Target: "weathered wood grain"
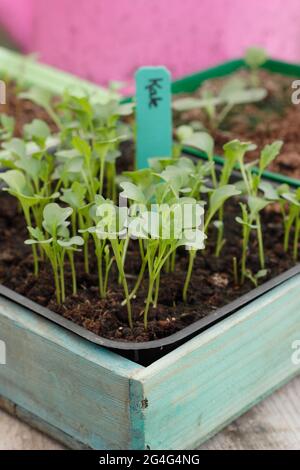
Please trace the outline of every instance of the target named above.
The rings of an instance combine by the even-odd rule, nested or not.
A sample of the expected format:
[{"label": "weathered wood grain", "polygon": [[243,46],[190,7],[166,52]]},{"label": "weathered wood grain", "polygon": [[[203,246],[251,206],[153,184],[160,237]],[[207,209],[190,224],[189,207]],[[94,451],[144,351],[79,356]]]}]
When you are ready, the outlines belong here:
[{"label": "weathered wood grain", "polygon": [[300,450],[300,376],[253,408],[214,437],[200,447],[200,449],[219,450],[291,450]]},{"label": "weathered wood grain", "polygon": [[[300,450],[300,377],[298,377],[250,410],[200,447],[199,450],[286,450],[291,449]],[[61,436],[61,440],[68,447],[74,448],[74,442],[70,443],[68,439],[57,434],[57,430],[53,430],[52,434],[32,418],[29,422],[24,416],[16,418],[16,407],[6,402],[6,407],[0,398],[0,408],[6,408],[13,416],[8,415],[0,410],[0,450],[7,450],[11,449],[20,450],[58,450],[66,448],[37,430],[44,431],[57,438]],[[34,428],[25,423],[30,423]]]},{"label": "weathered wood grain", "polygon": [[14,305],[11,301],[0,298],[0,338],[5,341],[7,349],[7,364],[0,367],[0,394],[51,425],[84,444],[94,448],[131,448],[131,411],[129,401],[129,382],[131,375],[141,367],[104,349],[86,341],[37,315],[21,307]]},{"label": "weathered wood grain", "polygon": [[177,449],[194,448],[214,434],[265,396],[300,372],[299,366],[292,365],[291,356],[292,352],[291,345],[294,340],[300,337],[300,276],[297,276],[260,298],[219,324],[213,327],[147,368],[138,372],[135,377],[143,383],[143,395],[149,405],[143,410],[144,420],[145,443],[152,449]]}]

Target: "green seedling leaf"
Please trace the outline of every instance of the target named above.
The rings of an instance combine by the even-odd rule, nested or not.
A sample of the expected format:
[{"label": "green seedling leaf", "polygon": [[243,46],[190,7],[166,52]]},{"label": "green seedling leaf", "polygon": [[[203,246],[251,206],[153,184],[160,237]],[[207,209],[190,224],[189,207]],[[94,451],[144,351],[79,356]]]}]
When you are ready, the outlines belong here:
[{"label": "green seedling leaf", "polygon": [[51,93],[45,90],[38,87],[33,87],[28,90],[24,92],[19,93],[18,97],[21,99],[25,99],[29,100],[42,107],[46,110],[50,105],[51,107]]},{"label": "green seedling leaf", "polygon": [[207,237],[204,232],[199,229],[185,229],[183,233],[183,235],[182,239],[178,241],[177,246],[184,246],[188,249],[193,250],[201,250],[205,249],[205,240]]},{"label": "green seedling leaf", "polygon": [[225,162],[221,177],[221,184],[227,184],[229,180],[231,174],[234,167],[237,163],[243,164],[244,155],[248,151],[254,150],[257,147],[250,142],[242,142],[237,139],[234,139],[223,146]]},{"label": "green seedling leaf", "polygon": [[266,145],[261,152],[260,158],[259,161],[259,167],[261,172],[263,172],[275,159],[279,154],[283,144],[283,142],[279,140],[275,141],[271,144]]},{"label": "green seedling leaf", "polygon": [[[144,189],[153,184],[154,179],[152,170],[149,168],[144,168],[146,169],[142,169],[134,171],[125,171],[121,174],[132,181],[132,183],[139,186]],[[120,183],[122,182],[121,180]]]},{"label": "green seedling leaf", "polygon": [[148,159],[149,168],[150,167],[155,173],[159,173],[162,171],[168,166],[173,164],[174,162],[173,158],[169,157],[155,157]]},{"label": "green seedling leaf", "polygon": [[296,194],[294,193],[283,193],[282,196],[284,199],[291,203],[295,206],[300,207],[300,201]]},{"label": "green seedling leaf", "polygon": [[[93,108],[94,108],[94,111],[96,118],[103,122],[107,122],[112,116],[118,116],[119,114],[120,108],[119,101],[115,99],[111,99],[105,103],[96,103]],[[125,107],[123,111],[128,112],[128,108]]]},{"label": "green seedling leaf", "polygon": [[125,103],[120,105],[119,105],[117,109],[117,114],[120,116],[128,116],[132,114],[134,110],[135,106],[135,104],[133,103]]},{"label": "green seedling leaf", "polygon": [[83,169],[84,160],[80,157],[78,157],[70,160],[65,163],[65,167],[64,169],[66,173],[81,173]]},{"label": "green seedling leaf", "polygon": [[249,196],[248,201],[248,205],[250,209],[251,215],[253,218],[259,214],[262,210],[270,204],[270,201],[266,201],[266,200],[259,197],[251,196]]},{"label": "green seedling leaf", "polygon": [[184,143],[185,142],[190,138],[191,138],[194,132],[193,128],[189,125],[182,125],[178,127],[177,126],[175,133],[176,131],[176,136],[179,141],[180,142]]},{"label": "green seedling leaf", "polygon": [[21,158],[27,157],[26,156],[26,146],[24,141],[20,139],[14,137],[11,141],[3,143],[2,146],[4,149],[12,153],[14,157]]},{"label": "green seedling leaf", "polygon": [[196,169],[194,162],[189,158],[187,157],[180,157],[176,162],[175,166],[180,169],[182,169],[185,173],[190,174],[191,174],[195,173]]},{"label": "green seedling leaf", "polygon": [[146,199],[143,192],[141,188],[140,188],[136,185],[130,182],[122,182],[120,185],[123,190],[120,196],[139,203],[146,203]]},{"label": "green seedling leaf", "polygon": [[79,157],[83,154],[81,152],[76,149],[70,149],[68,150],[60,150],[55,153],[55,156],[60,159],[72,159],[78,157]]},{"label": "green seedling leaf", "polygon": [[222,227],[224,227],[224,225],[223,221],[217,220],[216,219],[213,223],[214,227],[217,227],[215,228],[220,229]]},{"label": "green seedling leaf", "polygon": [[34,180],[38,179],[42,175],[43,169],[43,163],[46,163],[38,160],[32,157],[28,157],[16,162],[16,167],[21,169]]},{"label": "green seedling leaf", "polygon": [[28,192],[25,178],[22,172],[18,170],[10,170],[0,174],[0,179],[4,181],[8,186],[8,189],[14,192],[15,193],[25,194]]},{"label": "green seedling leaf", "polygon": [[226,99],[227,103],[233,106],[236,105],[240,104],[244,104],[256,102],[263,100],[267,95],[267,93],[266,89],[262,88],[251,88],[253,89],[237,90],[233,91],[229,94],[230,93],[227,94]]},{"label": "green seedling leaf", "polygon": [[112,204],[111,201],[105,201],[105,203],[97,207],[96,214],[99,219],[96,226],[96,233],[99,239],[103,239],[107,238],[111,239],[115,239],[122,236],[126,234],[127,216],[127,211],[117,207]]},{"label": "green seedling leaf", "polygon": [[188,97],[184,98],[176,99],[172,104],[173,109],[180,112],[187,111],[195,109],[204,108],[206,108],[210,106],[216,106],[222,104],[223,100],[221,98],[217,97],[213,97],[200,99],[191,97]]},{"label": "green seedling leaf", "polygon": [[91,158],[91,149],[88,143],[84,140],[77,136],[74,136],[72,140],[72,144],[75,149],[84,157],[86,161],[89,161]]},{"label": "green seedling leaf", "polygon": [[107,140],[99,141],[95,143],[94,147],[96,154],[100,159],[101,160],[106,161],[108,152],[113,144],[114,144],[118,141],[117,137],[116,139]]},{"label": "green seedling leaf", "polygon": [[244,90],[246,88],[247,84],[243,78],[239,77],[234,77],[228,80],[227,80],[225,84],[222,88],[219,94],[220,97],[226,101],[227,101],[227,96],[229,96],[233,93],[240,90]]},{"label": "green seedling leaf", "polygon": [[120,157],[121,157],[121,152],[118,150],[109,150],[106,155],[105,160],[108,163],[115,164],[116,160]]},{"label": "green seedling leaf", "polygon": [[214,151],[214,141],[213,139],[208,133],[204,132],[194,132],[189,138],[185,139],[183,143],[190,146],[197,148],[205,152],[210,159],[214,158],[213,157]]},{"label": "green seedling leaf", "polygon": [[53,238],[48,238],[44,240],[34,240],[31,238],[28,239],[24,241],[25,245],[49,245],[53,242]]},{"label": "green seedling leaf", "polygon": [[212,191],[209,198],[209,208],[210,216],[212,217],[224,204],[228,199],[234,196],[240,195],[242,193],[233,185],[225,185],[223,186],[218,188]]},{"label": "green seedling leaf", "polygon": [[39,241],[44,240],[44,235],[42,231],[39,227],[34,228],[29,226],[30,227],[27,227],[30,234],[33,238]]},{"label": "green seedling leaf", "polygon": [[255,276],[257,278],[255,279],[260,279],[266,277],[268,273],[268,270],[267,269],[263,269],[263,270],[258,271]]},{"label": "green seedling leaf", "polygon": [[285,183],[280,185],[276,188],[277,190],[278,195],[280,196],[285,193],[289,193],[290,192],[290,188],[288,184]]},{"label": "green seedling leaf", "polygon": [[244,221],[241,217],[237,216],[235,219],[237,223],[242,224],[240,225],[244,225],[252,229],[256,229],[257,227],[257,225],[251,224],[245,220]]},{"label": "green seedling leaf", "polygon": [[246,184],[244,180],[241,180],[235,183],[235,187],[244,194],[247,194],[247,188]]},{"label": "green seedling leaf", "polygon": [[50,135],[51,134],[49,126],[43,121],[38,119],[35,119],[29,124],[24,125],[24,133],[27,139],[35,139],[39,141],[45,142],[46,140]]},{"label": "green seedling leaf", "polygon": [[45,206],[43,213],[43,227],[50,235],[54,236],[59,235],[57,236],[68,237],[68,232],[67,228],[69,224],[67,220],[73,212],[73,209],[69,207],[65,208],[60,207],[57,203],[50,203]]},{"label": "green seedling leaf", "polygon": [[130,172],[122,172],[122,179],[118,179],[119,186],[123,182],[128,182],[129,180],[140,188],[144,194],[145,199],[148,201],[152,198],[155,190],[155,183],[158,183],[160,180],[153,172],[150,168],[142,169]]},{"label": "green seedling leaf", "polygon": [[0,168],[11,169],[15,168],[15,160],[11,153],[9,151],[3,150],[1,151],[0,152]]},{"label": "green seedling leaf", "polygon": [[63,196],[60,197],[60,199],[74,209],[77,210],[83,206],[85,205],[85,196],[87,191],[85,187],[80,183],[76,181],[72,184],[71,188],[61,190],[63,191]]},{"label": "green seedling leaf", "polygon": [[14,118],[3,113],[0,116],[0,123],[1,127],[0,132],[1,139],[4,140],[11,139],[13,135],[15,127],[15,120]]},{"label": "green seedling leaf", "polygon": [[75,236],[71,238],[66,240],[58,240],[58,242],[57,242],[61,247],[66,248],[70,248],[74,246],[83,246],[84,244],[84,240],[82,237],[78,236]]},{"label": "green seedling leaf", "polygon": [[4,173],[0,173],[0,177],[9,187],[3,189],[7,191],[14,196],[19,199],[23,208],[29,208],[38,204],[41,202],[46,203],[51,199],[55,199],[60,194],[55,193],[49,197],[43,197],[38,195],[34,195],[32,191],[28,186],[25,178],[22,172],[18,170],[9,170]]},{"label": "green seedling leaf", "polygon": [[254,285],[256,288],[258,285],[258,280],[266,276],[268,272],[268,271],[264,269],[259,271],[255,274],[254,275],[250,269],[248,269],[245,271],[245,275]]},{"label": "green seedling leaf", "polygon": [[274,201],[279,199],[278,191],[277,190],[270,182],[266,181],[262,180],[264,181],[260,181],[259,185],[259,189],[264,193],[264,197],[269,200]]},{"label": "green seedling leaf", "polygon": [[53,238],[49,238],[49,239],[38,240],[30,239],[25,240],[24,244],[29,245],[42,244],[47,245],[51,244],[53,242]]},{"label": "green seedling leaf", "polygon": [[171,186],[175,191],[179,191],[181,188],[185,188],[187,186],[189,178],[188,179],[188,175],[185,171],[181,171],[184,169],[182,168],[176,167],[175,165],[171,165],[161,172],[159,176]]},{"label": "green seedling leaf", "polygon": [[33,155],[38,158],[42,158],[43,154],[44,156],[44,152],[41,148],[36,142],[32,141],[28,142],[27,141],[25,145],[26,151],[26,157],[23,158],[25,158],[28,156],[33,156]]},{"label": "green seedling leaf", "polygon": [[240,157],[240,156],[245,154],[247,151],[251,151],[256,149],[256,145],[255,145],[250,142],[242,142],[237,139],[235,139],[223,145],[223,148],[226,154],[226,156],[230,157],[232,155],[236,156],[235,157],[235,158]]}]

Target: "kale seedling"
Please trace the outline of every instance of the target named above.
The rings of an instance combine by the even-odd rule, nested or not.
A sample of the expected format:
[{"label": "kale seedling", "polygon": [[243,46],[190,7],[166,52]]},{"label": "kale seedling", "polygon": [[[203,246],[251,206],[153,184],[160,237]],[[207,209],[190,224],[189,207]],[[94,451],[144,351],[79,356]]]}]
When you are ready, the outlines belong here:
[{"label": "kale seedling", "polygon": [[203,131],[199,131],[195,132],[190,126],[180,126],[177,130],[177,135],[180,135],[180,138],[183,145],[190,146],[199,149],[204,152],[207,156],[208,160],[210,164],[210,172],[214,188],[217,187],[217,178],[215,169],[214,158],[214,141],[212,137],[208,133]]},{"label": "kale seedling", "polygon": [[[132,201],[129,224],[129,233],[139,239],[142,263],[141,271],[130,297],[133,298],[139,287],[147,266],[149,280],[148,291],[144,312],[144,325],[147,329],[149,309],[151,305],[156,309],[158,301],[161,275],[163,268],[169,269],[169,261],[173,262],[173,255],[179,246],[184,245],[189,248],[189,263],[186,280],[183,290],[183,297],[186,301],[196,251],[204,248],[205,233],[198,228],[199,218],[203,212],[203,208],[197,204],[196,199],[188,196],[180,196],[181,192],[191,192],[191,187],[186,187],[195,169],[194,164],[190,161],[180,159],[172,165],[168,165],[160,174],[154,174],[164,182],[155,179],[146,196],[142,188],[130,182],[120,183],[123,190],[122,196]],[[189,218],[184,212],[189,205]],[[137,176],[134,172],[133,179]]]},{"label": "kale seedling", "polygon": [[3,113],[0,116],[0,139],[2,142],[8,140],[9,140],[13,137],[15,126],[15,120],[14,118]]},{"label": "kale seedling", "polygon": [[266,52],[263,48],[255,47],[251,47],[246,50],[244,59],[246,64],[249,68],[250,69],[251,85],[256,88],[259,84],[259,78],[258,71],[261,66],[266,62],[268,57]]},{"label": "kale seedling", "polygon": [[261,101],[266,97],[267,93],[264,88],[247,88],[247,84],[242,79],[233,78],[227,82],[221,90],[218,96],[215,96],[210,93],[205,95],[201,98],[188,97],[176,99],[172,105],[174,110],[180,112],[184,112],[196,109],[204,109],[208,117],[210,127],[213,129],[219,128],[229,113],[235,106],[245,104],[257,102]]},{"label": "kale seedling", "polygon": [[25,91],[21,92],[18,96],[20,99],[24,99],[29,100],[41,107],[45,110],[59,129],[63,128],[62,127],[62,122],[53,105],[53,98],[51,93],[38,87],[32,87]]},{"label": "kale seedling", "polygon": [[[9,170],[4,173],[0,173],[0,177],[6,184],[8,186],[2,189],[7,191],[16,198],[19,202],[23,212],[27,226],[32,227],[32,214],[37,221],[41,220],[35,215],[41,211],[33,212],[37,206],[40,208],[45,206],[51,199],[55,199],[59,194],[54,194],[48,197],[45,197],[35,194],[32,187],[27,182],[23,173],[19,170]],[[38,275],[38,255],[35,246],[33,246],[34,270],[35,277]]]},{"label": "kale seedling", "polygon": [[[102,196],[98,196],[95,203],[90,210],[91,217],[95,224],[88,228],[88,232],[92,234],[95,245],[95,253],[97,258],[99,281],[99,291],[102,298],[106,296],[107,281],[108,275],[112,262],[107,244],[110,243],[119,274],[120,282],[123,287],[126,301],[128,316],[128,322],[131,329],[133,326],[131,305],[127,281],[124,268],[127,245],[127,233],[125,225],[127,214],[122,209],[114,205],[112,201],[104,199]],[[105,276],[103,276],[103,253],[105,261]]]},{"label": "kale seedling", "polygon": [[[281,196],[286,203],[288,203],[288,214],[284,213],[285,228],[284,248],[286,252],[288,249],[291,229],[294,224],[294,233],[293,252],[293,256],[296,261],[298,258],[299,248],[300,226],[300,187],[294,192],[286,192],[281,193]],[[283,204],[281,207],[283,207],[284,203]]]},{"label": "kale seedling", "polygon": [[[261,223],[260,212],[273,201],[278,199],[277,194],[271,184],[262,180],[263,172],[278,155],[282,146],[282,141],[276,141],[271,144],[264,147],[261,152],[259,160],[258,173],[253,173],[253,164],[245,164],[244,159],[245,152],[240,152],[238,156],[238,161],[243,179],[242,187],[248,199],[248,204],[241,204],[242,212],[242,217],[237,217],[235,220],[243,225],[243,249],[241,273],[243,283],[246,275],[246,259],[251,228],[256,230],[259,250],[259,257],[261,270],[265,271],[265,260],[263,238]],[[247,143],[243,144],[236,141],[237,148],[250,148]]]},{"label": "kale seedling", "polygon": [[73,294],[77,294],[77,289],[76,274],[74,262],[74,251],[77,251],[77,247],[84,245],[84,240],[79,236],[70,237],[70,233],[68,227],[70,223],[67,219],[72,215],[73,209],[69,207],[63,208],[55,203],[50,203],[44,208],[43,215],[43,230],[29,226],[28,229],[32,238],[24,242],[29,245],[38,244],[44,251],[51,264],[54,276],[56,296],[58,304],[65,301],[65,277],[64,273],[65,263],[65,255],[68,254],[70,263],[72,276]]}]

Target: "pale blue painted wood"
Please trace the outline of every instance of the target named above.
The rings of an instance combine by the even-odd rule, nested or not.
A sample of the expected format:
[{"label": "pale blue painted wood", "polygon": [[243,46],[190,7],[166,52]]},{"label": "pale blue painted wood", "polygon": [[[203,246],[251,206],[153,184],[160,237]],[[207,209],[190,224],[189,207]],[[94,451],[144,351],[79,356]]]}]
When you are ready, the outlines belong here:
[{"label": "pale blue painted wood", "polygon": [[0,338],[7,343],[7,365],[0,367],[0,394],[46,422],[86,445],[96,449],[122,449],[131,448],[131,434],[132,420],[129,399],[130,379],[134,373],[143,367],[84,340],[22,307],[14,305],[11,301],[0,298]]},{"label": "pale blue painted wood", "polygon": [[0,394],[18,404],[25,414],[30,413],[32,423],[47,423],[51,429],[58,429],[60,436],[66,434],[66,441],[74,439],[86,446],[98,449],[143,449],[147,448],[160,449],[194,448],[251,406],[293,376],[299,373],[299,366],[294,366],[291,361],[291,343],[300,336],[300,275],[283,284],[150,366],[144,368],[83,340],[38,316],[5,300],[0,302],[0,334],[8,345],[8,366],[0,366]]},{"label": "pale blue painted wood", "polygon": [[130,399],[131,433],[131,449],[138,450],[142,450],[146,449],[145,442],[145,429],[144,414],[144,410],[147,406],[147,402],[144,398],[143,384],[138,380],[131,378],[130,380],[129,395]]},{"label": "pale blue painted wood", "polygon": [[137,165],[139,169],[148,167],[148,159],[154,157],[170,157],[172,154],[172,124],[171,101],[171,79],[170,72],[164,67],[141,67],[136,74],[136,143]]},{"label": "pale blue painted wood", "polygon": [[68,448],[76,450],[83,450],[90,449],[89,447],[77,441],[72,437],[68,435],[59,429],[50,425],[50,424],[33,414],[29,412],[23,408],[15,404],[11,401],[5,398],[0,396],[0,408],[2,409],[11,415],[19,419],[39,431],[49,436],[54,439]]},{"label": "pale blue painted wood", "polygon": [[193,449],[269,393],[295,375],[300,374],[300,366],[294,365],[291,360],[293,340],[300,338],[300,275],[271,291],[233,315],[193,339],[170,354],[135,375],[135,379],[143,383],[143,396],[148,400],[148,406],[143,410],[145,442],[151,449]]}]

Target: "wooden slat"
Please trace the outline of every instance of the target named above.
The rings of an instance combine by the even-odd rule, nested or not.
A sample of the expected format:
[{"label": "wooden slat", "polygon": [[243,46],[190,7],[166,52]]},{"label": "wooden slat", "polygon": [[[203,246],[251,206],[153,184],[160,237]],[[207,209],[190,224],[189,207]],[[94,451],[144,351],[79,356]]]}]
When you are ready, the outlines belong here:
[{"label": "wooden slat", "polygon": [[194,448],[252,406],[258,401],[295,375],[299,374],[299,366],[292,365],[291,356],[292,352],[291,343],[300,336],[300,276],[297,276],[258,299],[237,313],[187,343],[147,368],[137,373],[135,378],[141,381],[148,406],[143,410],[146,445],[154,449],[177,449]]},{"label": "wooden slat", "polygon": [[11,301],[0,298],[0,338],[6,342],[7,352],[7,365],[0,366],[0,394],[51,425],[59,429],[76,440],[95,449],[125,449],[131,447],[131,430],[132,422],[129,401],[130,376],[142,367],[104,349],[86,341],[37,315],[19,306],[14,305]]},{"label": "wooden slat", "polygon": [[[300,376],[253,408],[214,437],[201,446],[199,450],[289,450],[300,450],[300,411],[299,407],[300,395]],[[14,449],[19,450],[58,450],[63,448],[60,444],[38,432],[37,429],[48,434],[63,443],[69,448],[78,449],[83,448],[80,444],[75,442],[55,428],[51,428],[47,423],[38,421],[35,416],[30,416],[30,420],[21,413],[17,407],[7,401],[0,398],[0,450]],[[8,411],[13,417],[1,411],[2,408]],[[22,421],[16,419],[17,415]],[[25,424],[24,421],[30,425]]]}]

